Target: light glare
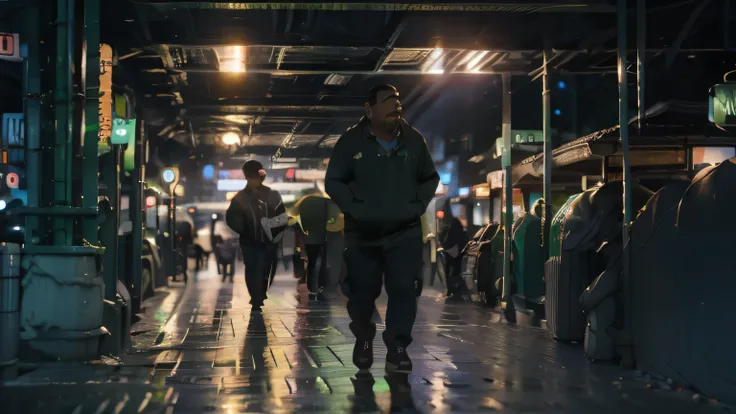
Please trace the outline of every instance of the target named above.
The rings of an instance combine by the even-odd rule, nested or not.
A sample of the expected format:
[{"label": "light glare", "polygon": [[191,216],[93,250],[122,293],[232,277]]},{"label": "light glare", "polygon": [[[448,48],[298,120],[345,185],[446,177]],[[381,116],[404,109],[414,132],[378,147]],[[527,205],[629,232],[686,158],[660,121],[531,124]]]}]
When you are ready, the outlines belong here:
[{"label": "light glare", "polygon": [[238,145],[240,142],[240,137],[237,133],[233,132],[228,132],[223,135],[221,139],[223,144],[229,146]]}]

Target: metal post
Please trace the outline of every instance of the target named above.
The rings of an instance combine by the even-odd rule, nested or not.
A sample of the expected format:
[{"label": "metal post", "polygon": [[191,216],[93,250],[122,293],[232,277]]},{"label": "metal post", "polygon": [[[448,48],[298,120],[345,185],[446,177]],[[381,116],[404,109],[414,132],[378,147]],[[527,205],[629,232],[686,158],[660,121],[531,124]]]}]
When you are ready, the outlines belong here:
[{"label": "metal post", "polygon": [[[27,186],[27,206],[31,208],[40,208],[41,183],[40,178],[41,166],[40,162],[41,134],[40,130],[41,122],[41,103],[40,98],[41,94],[40,69],[40,41],[39,10],[37,2],[33,1],[32,5],[29,5],[26,23],[26,30],[23,35],[27,41],[25,45],[26,55],[24,61],[24,97],[26,144],[26,154],[27,166],[26,170]],[[38,216],[26,216],[25,225],[25,241],[27,245],[37,244],[40,236]]]},{"label": "metal post", "polygon": [[[73,116],[72,89],[72,75],[71,71],[73,51],[73,19],[75,15],[73,11],[74,0],[57,0],[57,7],[56,83],[55,100],[55,117],[56,123],[54,149],[54,157],[53,206],[71,206],[71,153]],[[66,217],[55,217],[54,221],[53,236],[54,244],[58,246],[70,246],[72,242],[72,222]]]},{"label": "metal post", "polygon": [[173,189],[172,189],[169,200],[169,237],[171,253],[170,275],[174,281],[177,275],[176,276],[177,263],[178,257],[176,249],[176,228],[175,195]]},{"label": "metal post", "polygon": [[101,230],[101,239],[105,248],[104,259],[104,270],[105,300],[115,301],[117,290],[118,250],[118,237],[120,206],[120,190],[119,157],[120,151],[119,146],[115,145],[107,155],[108,159],[104,164],[104,179],[105,191],[110,203],[111,210],[108,214],[107,220],[103,224]]},{"label": "metal post", "polygon": [[[143,163],[142,144],[145,134],[145,127],[142,117],[142,112],[139,108],[137,112],[137,126],[134,144],[135,148],[135,167],[131,175],[132,187],[130,197],[130,205],[129,210],[132,223],[132,256],[133,262],[131,268],[132,278],[135,289],[131,290],[132,302],[135,304],[140,304],[143,289],[142,282],[142,248],[145,222],[143,214]],[[140,309],[133,309],[136,314]],[[155,280],[153,273],[152,280]]]},{"label": "metal post", "polygon": [[609,158],[608,156],[604,156],[602,160],[601,181],[603,183],[607,183],[609,179]]},{"label": "metal post", "polygon": [[[85,0],[85,30],[84,63],[82,67],[85,77],[84,87],[85,95],[84,123],[85,129],[83,142],[82,207],[87,208],[97,208],[98,202],[98,129],[99,121],[98,117],[100,58],[99,48],[100,30],[100,0]],[[85,217],[83,224],[83,236],[86,241],[94,245],[98,245],[99,241],[97,217]]]},{"label": "metal post", "polygon": [[618,0],[618,79],[619,101],[619,119],[621,143],[623,155],[623,208],[624,222],[622,235],[625,245],[623,254],[624,266],[623,276],[624,294],[624,313],[626,330],[630,331],[632,319],[631,288],[629,244],[630,226],[632,217],[631,204],[631,179],[628,130],[627,51],[627,0]]},{"label": "metal post", "polygon": [[503,95],[502,108],[502,137],[504,146],[502,162],[504,174],[504,183],[503,188],[505,199],[504,234],[503,286],[502,299],[507,301],[511,293],[511,256],[512,242],[511,238],[513,223],[513,193],[511,171],[511,152],[512,148],[511,135],[511,75],[507,73],[502,73],[502,79],[503,87],[502,91]]},{"label": "metal post", "polygon": [[646,49],[646,27],[647,23],[646,16],[646,0],[637,0],[637,77],[638,115],[637,124],[639,135],[641,135],[644,123],[645,103],[645,71]]},{"label": "metal post", "polygon": [[[552,182],[552,165],[553,161],[552,156],[551,127],[551,108],[549,84],[548,61],[548,52],[545,50],[543,54],[543,89],[542,93],[543,101],[543,124],[544,154],[543,197],[545,202],[544,206],[542,243],[545,247],[549,246],[549,242],[550,226],[552,218],[552,198],[551,194]],[[549,247],[544,250],[549,254]]]}]

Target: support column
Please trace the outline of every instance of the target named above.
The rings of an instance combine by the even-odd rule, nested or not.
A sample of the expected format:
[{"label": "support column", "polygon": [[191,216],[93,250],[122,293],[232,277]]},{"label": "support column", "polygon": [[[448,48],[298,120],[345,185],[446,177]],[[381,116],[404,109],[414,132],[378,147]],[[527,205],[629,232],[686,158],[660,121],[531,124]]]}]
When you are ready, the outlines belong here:
[{"label": "support column", "polygon": [[[40,155],[41,147],[41,95],[40,62],[40,46],[41,42],[39,21],[40,19],[38,3],[34,0],[27,8],[26,29],[22,37],[26,39],[23,76],[24,84],[24,112],[26,140],[26,151],[27,208],[40,208],[41,183],[40,179],[41,173]],[[25,221],[25,241],[27,245],[38,244],[41,233],[38,217],[29,214]]]},{"label": "support column", "polygon": [[644,122],[644,114],[646,109],[645,104],[645,72],[646,50],[646,28],[647,24],[646,7],[646,0],[637,0],[637,83],[638,119],[637,124],[639,135],[641,135]]},{"label": "support column", "polygon": [[[135,288],[130,293],[132,297],[132,301],[136,308],[139,308],[144,287],[142,285],[142,246],[145,226],[145,222],[143,212],[143,187],[144,167],[143,142],[145,138],[145,126],[142,115],[142,111],[139,108],[136,112],[137,124],[134,144],[135,148],[135,167],[131,174],[132,187],[130,197],[130,219],[133,225],[132,230],[132,254],[133,262],[131,266],[131,270],[133,281]],[[155,279],[155,275],[151,271],[151,284]],[[140,309],[133,309],[133,314],[138,313]]]},{"label": "support column", "polygon": [[[82,207],[92,209],[97,209],[98,203],[98,171],[99,167],[98,150],[98,121],[100,57],[99,49],[100,29],[100,0],[85,0],[85,43],[82,69],[85,76],[84,86],[85,96],[84,124],[85,128],[83,142]],[[85,217],[83,224],[83,239],[94,246],[99,244],[98,225],[96,216]]]},{"label": "support column", "polygon": [[[74,24],[72,20],[75,15],[74,10],[74,0],[57,0],[56,42],[57,40],[56,54],[55,120],[56,124],[54,144],[53,206],[72,206],[71,181],[72,151],[73,105],[72,99],[72,77],[71,68],[73,61]],[[72,246],[73,232],[72,221],[69,217],[57,216],[53,219],[54,245],[61,246]]]},{"label": "support column", "polygon": [[549,84],[548,61],[548,53],[545,49],[543,56],[543,89],[542,93],[543,101],[543,123],[544,155],[543,160],[544,164],[543,187],[544,209],[542,235],[542,243],[546,248],[544,249],[547,255],[549,254],[549,242],[550,228],[552,217],[552,198],[551,194],[552,182],[552,165],[553,161],[552,156],[551,127],[551,108]]},{"label": "support column", "polygon": [[[75,220],[85,221],[97,218],[97,209],[80,207],[81,196],[74,192],[72,170],[78,153],[74,146],[81,144],[72,132],[82,130],[82,118],[80,112],[74,110],[72,67],[83,69],[84,63],[82,43],[85,31],[78,24],[83,0],[58,0],[38,9],[41,13],[56,14],[55,28],[48,33],[44,31],[45,24],[30,29],[37,34],[29,36],[25,83],[28,94],[26,100],[29,166],[29,206],[13,212],[27,216],[27,239],[23,249],[22,264],[24,270],[21,303],[21,357],[26,360],[46,359],[55,360],[90,360],[98,358],[100,338],[103,334],[102,322],[103,290],[97,259],[101,249],[81,245],[82,234],[74,226]],[[36,91],[51,89],[49,85],[43,86],[40,67],[47,62],[46,72],[55,84],[53,95],[47,97],[53,100],[47,117],[42,118],[47,112],[38,110]],[[97,175],[97,167],[88,172],[83,163],[82,176]],[[42,156],[49,168],[42,173],[40,160]],[[83,307],[69,306],[69,303],[84,303]],[[35,223],[43,223],[43,233]],[[78,85],[83,80],[81,76],[76,79]]]},{"label": "support column", "polygon": [[[618,0],[617,6],[618,28],[618,79],[619,101],[619,118],[620,134],[623,157],[623,210],[624,220],[622,234],[625,245],[623,253],[623,271],[625,331],[631,332],[632,326],[632,287],[630,269],[630,245],[629,240],[632,217],[631,194],[631,180],[628,125],[627,54],[627,0]],[[632,364],[634,360],[624,357],[621,362],[626,365]]]},{"label": "support column", "polygon": [[119,211],[120,203],[120,147],[117,145],[113,145],[111,150],[104,156],[108,158],[104,161],[103,180],[106,194],[110,204],[110,209],[107,218],[101,227],[101,233],[100,237],[102,242],[105,247],[103,274],[105,289],[105,299],[111,301],[115,301],[117,290],[118,248]]},{"label": "support column", "polygon": [[505,200],[504,231],[504,251],[503,274],[503,283],[502,300],[508,303],[511,293],[511,260],[513,216],[513,193],[511,171],[511,152],[512,148],[511,133],[511,75],[508,73],[502,73],[503,94],[502,103],[502,136],[504,148],[503,149],[502,162],[504,174],[504,183],[503,188]]}]

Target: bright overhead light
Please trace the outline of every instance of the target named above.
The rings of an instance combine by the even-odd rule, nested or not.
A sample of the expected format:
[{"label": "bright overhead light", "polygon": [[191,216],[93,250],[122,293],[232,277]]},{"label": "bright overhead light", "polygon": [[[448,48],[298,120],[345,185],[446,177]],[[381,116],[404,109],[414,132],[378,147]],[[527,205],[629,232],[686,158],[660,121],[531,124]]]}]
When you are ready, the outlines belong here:
[{"label": "bright overhead light", "polygon": [[468,62],[467,66],[467,70],[473,70],[480,62],[489,52],[487,51],[479,51],[481,52],[475,54],[472,59]]},{"label": "bright overhead light", "polygon": [[227,46],[216,49],[219,57],[219,68],[221,72],[242,73],[246,72],[246,47],[242,46]]},{"label": "bright overhead light", "polygon": [[429,58],[425,63],[423,71],[429,74],[444,74],[444,66],[445,60],[442,48],[436,48],[431,54]]},{"label": "bright overhead light", "polygon": [[237,133],[233,132],[229,132],[224,134],[221,138],[221,140],[224,145],[231,146],[240,144],[240,137]]}]

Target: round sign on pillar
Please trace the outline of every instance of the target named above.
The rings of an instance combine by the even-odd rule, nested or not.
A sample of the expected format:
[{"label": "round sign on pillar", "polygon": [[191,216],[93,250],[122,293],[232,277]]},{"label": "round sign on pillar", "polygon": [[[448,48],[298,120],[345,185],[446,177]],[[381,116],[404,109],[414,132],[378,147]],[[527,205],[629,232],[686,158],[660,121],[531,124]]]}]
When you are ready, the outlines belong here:
[{"label": "round sign on pillar", "polygon": [[174,191],[178,183],[179,179],[179,169],[175,167],[166,167],[162,172],[162,178],[164,182],[169,185],[170,193],[173,197]]},{"label": "round sign on pillar", "polygon": [[6,177],[6,181],[7,187],[13,189],[17,189],[19,186],[19,178],[17,174],[15,173],[8,173]]}]

